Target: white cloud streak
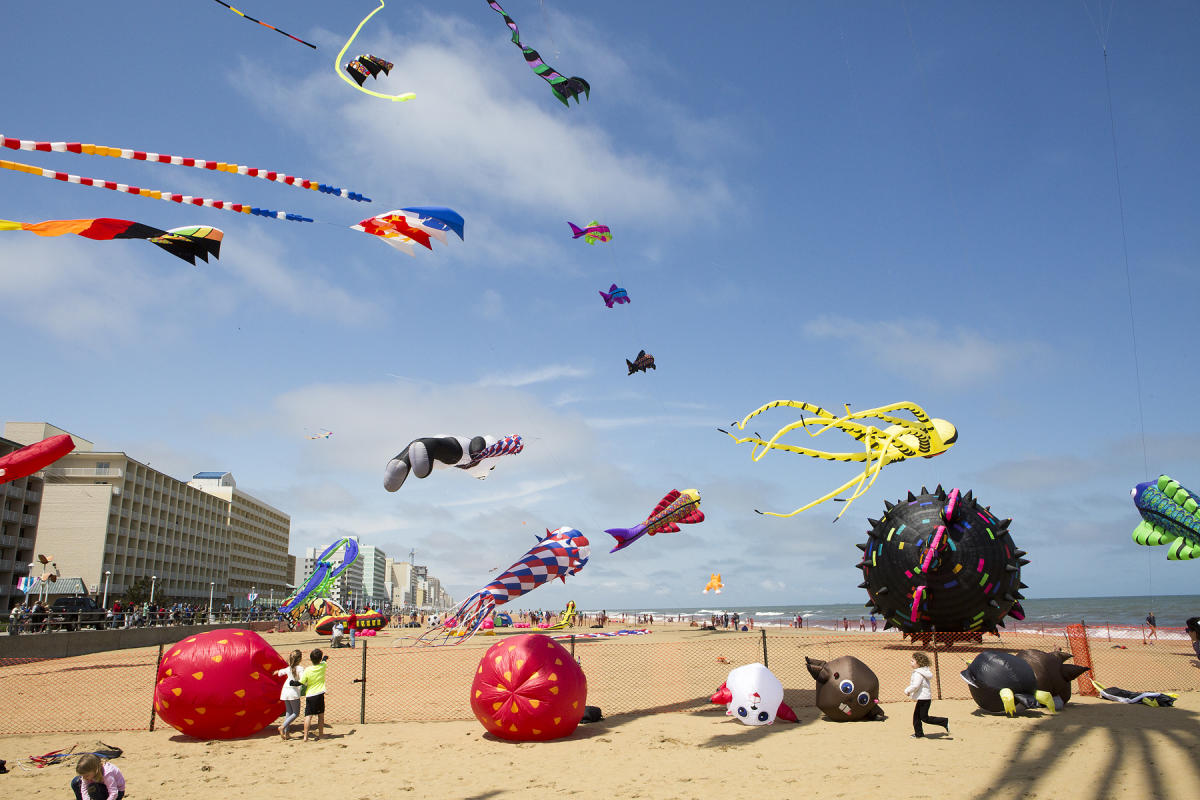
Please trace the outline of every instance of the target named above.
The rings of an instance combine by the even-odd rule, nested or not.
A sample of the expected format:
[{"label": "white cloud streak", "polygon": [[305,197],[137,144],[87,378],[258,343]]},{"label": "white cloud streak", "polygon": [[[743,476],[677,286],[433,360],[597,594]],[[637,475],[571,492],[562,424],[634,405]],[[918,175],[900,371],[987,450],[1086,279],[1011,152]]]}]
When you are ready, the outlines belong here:
[{"label": "white cloud streak", "polygon": [[928,377],[944,385],[966,386],[983,379],[992,379],[1019,363],[1029,360],[1044,352],[1045,346],[1033,341],[1016,341],[1004,342],[987,339],[974,330],[963,328],[948,329],[932,321],[883,321],[864,323],[851,318],[833,315],[825,315],[805,323],[804,332],[812,337],[845,341],[855,353],[892,374],[907,374],[911,369],[912,354],[920,352],[922,369]]}]

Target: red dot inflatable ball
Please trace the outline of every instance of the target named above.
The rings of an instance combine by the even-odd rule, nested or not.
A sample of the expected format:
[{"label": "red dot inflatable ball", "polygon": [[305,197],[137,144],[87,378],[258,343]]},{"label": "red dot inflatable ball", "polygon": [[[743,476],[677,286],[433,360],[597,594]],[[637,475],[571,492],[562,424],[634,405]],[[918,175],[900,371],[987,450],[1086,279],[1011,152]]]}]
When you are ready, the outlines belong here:
[{"label": "red dot inflatable ball", "polygon": [[220,629],[192,636],[170,647],[159,666],[154,696],[154,708],[164,721],[186,735],[201,739],[235,739],[253,735],[282,714],[285,708],[279,697],[284,677],[273,674],[286,666],[286,662],[262,637],[252,631],[235,629]]},{"label": "red dot inflatable ball", "polygon": [[569,736],[577,726],[585,710],[587,686],[583,671],[564,647],[546,635],[524,634],[498,642],[489,649],[481,660],[471,688],[471,708],[486,730],[499,738],[517,741],[545,741]]}]

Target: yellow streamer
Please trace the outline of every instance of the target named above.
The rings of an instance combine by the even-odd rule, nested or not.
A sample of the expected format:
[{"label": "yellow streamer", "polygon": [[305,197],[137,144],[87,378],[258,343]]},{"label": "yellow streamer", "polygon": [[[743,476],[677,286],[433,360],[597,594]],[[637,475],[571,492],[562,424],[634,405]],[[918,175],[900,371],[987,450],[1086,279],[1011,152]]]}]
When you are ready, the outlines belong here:
[{"label": "yellow streamer", "polygon": [[385,0],[380,0],[380,5],[362,20],[335,59],[333,66],[335,73],[344,81],[356,90],[375,97],[393,101],[407,101],[415,98],[415,93],[407,93],[396,95],[387,95],[363,88],[354,82],[342,69],[342,60],[362,28],[371,17],[385,7]]}]

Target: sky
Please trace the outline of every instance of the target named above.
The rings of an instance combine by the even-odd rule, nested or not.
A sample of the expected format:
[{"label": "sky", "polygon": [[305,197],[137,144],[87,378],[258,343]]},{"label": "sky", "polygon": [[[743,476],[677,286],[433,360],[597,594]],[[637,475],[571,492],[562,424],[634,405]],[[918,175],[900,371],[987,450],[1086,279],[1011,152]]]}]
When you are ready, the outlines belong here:
[{"label": "sky", "polygon": [[[1021,572],[1030,597],[1196,593],[1198,566],[1133,543],[1132,485],[1166,472],[1188,486],[1200,483],[1199,375],[1187,366],[1199,330],[1200,178],[1200,11],[1194,3],[757,3],[508,1],[524,41],[560,72],[588,79],[591,97],[565,109],[524,62],[501,18],[483,0],[390,3],[366,25],[352,48],[396,63],[368,87],[417,99],[395,104],[354,91],[332,73],[334,58],[374,0],[243,0],[238,8],[317,45],[316,52],[206,0],[12,5],[0,30],[7,80],[0,134],[21,139],[86,142],[232,162],[312,178],[372,197],[366,204],[232,175],[90,156],[5,150],[0,157],[75,174],[302,213],[311,225],[189,207],[0,170],[0,218],[27,221],[117,216],[161,228],[214,224],[226,232],[220,260],[192,267],[145,243],[0,233],[0,319],[9,335],[0,420],[48,422],[184,480],[199,471],[231,470],[240,488],[291,514],[293,554],[354,534],[399,558],[411,551],[460,600],[518,558],[546,528],[577,527],[592,541],[592,559],[580,574],[514,602],[522,607],[715,607],[701,592],[711,572],[723,573],[725,605],[865,602],[857,563],[869,516],[922,485],[968,488],[1003,518],[1032,562]],[[753,510],[789,511],[851,479],[856,466],[775,452],[759,461],[717,429],[778,398],[859,410],[910,400],[959,427],[959,443],[940,458],[891,464],[835,524],[836,502],[781,520]],[[517,433],[527,444],[481,481],[450,470],[384,492],[383,466],[417,436]],[[410,205],[449,205],[466,218],[466,236],[410,258],[348,227],[371,215]],[[707,520],[612,553],[605,529],[639,523],[669,489],[698,488]],[[573,241],[566,223],[597,219],[614,231],[609,246]],[[799,417],[776,409],[749,426],[767,435]],[[616,282],[633,301],[608,310],[596,292]],[[629,376],[624,363],[645,348],[658,369]],[[840,451],[853,442],[832,430],[813,444]]]}]

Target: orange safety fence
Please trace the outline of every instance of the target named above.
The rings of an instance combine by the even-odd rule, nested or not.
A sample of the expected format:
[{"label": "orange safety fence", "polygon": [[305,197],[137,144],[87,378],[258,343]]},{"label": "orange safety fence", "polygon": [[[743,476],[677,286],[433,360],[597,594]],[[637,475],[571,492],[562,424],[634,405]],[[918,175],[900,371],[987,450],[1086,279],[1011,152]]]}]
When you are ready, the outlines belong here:
[{"label": "orange safety fence", "polygon": [[[1065,650],[1073,654],[1073,663],[1091,665],[1098,682],[1132,689],[1160,691],[1200,691],[1200,663],[1184,630],[1163,628],[1145,646],[1136,625],[1124,629],[1080,625],[1041,633],[1034,630],[1002,630],[999,636],[974,632],[903,636],[895,630],[871,632],[776,628],[752,631],[706,631],[682,640],[649,635],[602,639],[570,638],[571,631],[558,632],[561,642],[580,662],[588,681],[587,704],[601,707],[605,715],[689,711],[703,708],[734,667],[753,662],[765,663],[784,683],[787,702],[795,708],[815,705],[815,684],[804,658],[827,660],[850,654],[865,662],[880,679],[879,701],[885,709],[905,701],[914,651],[926,652],[934,663],[934,697],[968,699],[970,690],[959,673],[982,651]],[[376,637],[358,637],[358,648],[327,649],[327,639],[296,633],[268,634],[277,650],[324,648],[328,654],[326,720],[334,724],[472,719],[468,691],[480,658],[496,638],[480,635],[457,646],[411,647],[401,631],[389,630]],[[5,707],[0,716],[0,734],[145,730],[155,724],[150,717],[159,650],[157,646],[54,659],[0,658],[0,680],[5,688]],[[1094,691],[1086,675],[1075,682],[1077,694]]]}]

